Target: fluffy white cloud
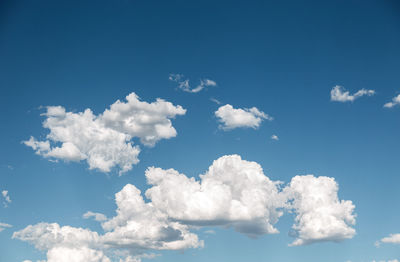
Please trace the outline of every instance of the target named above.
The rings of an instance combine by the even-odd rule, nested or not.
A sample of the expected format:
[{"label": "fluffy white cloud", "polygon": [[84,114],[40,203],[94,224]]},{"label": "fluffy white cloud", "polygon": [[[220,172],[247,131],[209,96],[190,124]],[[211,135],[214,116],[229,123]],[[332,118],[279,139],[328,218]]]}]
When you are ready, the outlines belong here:
[{"label": "fluffy white cloud", "polygon": [[238,109],[233,108],[233,106],[227,103],[226,105],[219,107],[215,114],[219,121],[221,123],[219,127],[224,130],[229,130],[237,128],[251,128],[255,129],[259,127],[261,123],[264,119],[271,121],[274,119],[267,114],[259,110],[255,107],[250,108]]},{"label": "fluffy white cloud", "polygon": [[295,219],[296,223],[293,227],[296,239],[291,245],[295,246],[309,244],[314,242],[327,241],[333,241],[337,242],[346,239],[352,238],[355,234],[355,230],[351,226],[355,224],[355,216],[353,213],[355,207],[351,201],[339,200],[337,195],[338,189],[338,185],[333,178],[325,177],[315,177],[312,175],[306,175],[304,176],[295,176],[284,190],[287,195],[289,202],[288,208],[292,208],[296,214]]},{"label": "fluffy white cloud", "polygon": [[186,92],[193,93],[197,93],[204,89],[205,87],[216,86],[218,86],[216,82],[210,79],[201,79],[199,84],[195,87],[193,88],[190,86],[189,79],[184,79],[184,75],[180,74],[170,74],[169,76],[169,80],[178,83],[178,88]]},{"label": "fluffy white cloud", "polygon": [[35,152],[43,157],[68,161],[77,161],[86,160],[89,165],[89,169],[97,169],[103,172],[109,172],[113,167],[118,166],[121,173],[128,171],[139,161],[138,156],[141,147],[133,145],[132,139],[136,137],[146,146],[154,146],[159,140],[174,137],[177,133],[170,120],[177,115],[184,115],[186,110],[169,102],[159,99],[152,103],[142,102],[134,92],[126,97],[127,102],[117,101],[101,114],[97,116],[89,109],[79,113],[67,112],[62,106],[47,106],[47,112],[43,114],[46,118],[43,123],[44,127],[50,130],[45,141],[38,141],[32,136],[28,141],[24,141],[25,145],[32,147]]},{"label": "fluffy white cloud", "polygon": [[10,202],[11,203],[12,202],[7,190],[4,190],[1,192],[4,199],[4,202],[3,203],[6,208]]},{"label": "fluffy white cloud", "polygon": [[399,244],[400,244],[400,234],[391,234],[387,237],[385,237],[381,239],[381,240],[376,243],[377,246],[379,246],[381,242],[382,243]]},{"label": "fluffy white cloud", "polygon": [[13,226],[12,225],[0,222],[0,232],[2,232],[5,228],[9,228]]},{"label": "fluffy white cloud", "polygon": [[[311,175],[294,177],[290,183],[282,189],[282,182],[269,179],[264,173],[262,168],[258,163],[244,160],[238,155],[227,155],[215,160],[205,173],[198,180],[186,176],[173,169],[164,170],[160,168],[152,167],[146,170],[147,181],[150,186],[144,195],[149,200],[145,201],[140,190],[133,185],[128,184],[114,196],[117,207],[115,216],[105,220],[101,224],[104,231],[102,234],[85,229],[46,223],[31,225],[13,234],[13,237],[30,243],[40,250],[47,251],[47,261],[61,261],[62,256],[76,257],[76,261],[94,261],[108,262],[110,258],[119,258],[121,262],[136,262],[148,252],[163,250],[182,250],[190,248],[202,248],[203,242],[191,230],[206,226],[208,231],[212,226],[232,227],[237,231],[251,237],[267,234],[279,233],[275,225],[285,210],[294,211],[296,215],[294,228],[297,238],[292,245],[302,245],[320,241],[338,241],[353,237],[355,230],[350,226],[355,223],[354,206],[350,201],[340,201],[337,194],[338,186],[332,177],[315,177]],[[99,213],[87,212],[84,217],[96,217]],[[106,218],[102,216],[98,216],[100,221]]]},{"label": "fluffy white cloud", "polygon": [[341,86],[335,85],[337,86],[333,87],[330,93],[331,97],[331,101],[342,102],[351,102],[362,96],[371,96],[375,94],[375,91],[373,90],[361,89],[359,90],[355,93],[351,95],[349,91],[347,91]]},{"label": "fluffy white cloud", "polygon": [[167,214],[173,219],[189,225],[210,226],[210,225],[231,226],[240,232],[253,236],[270,233],[277,233],[278,231],[273,225],[277,222],[282,213],[276,209],[283,206],[284,201],[278,193],[278,182],[274,182],[265,176],[260,165],[255,162],[243,161],[239,155],[233,155],[222,157],[215,161],[204,175],[200,175],[200,181],[188,177],[172,169],[166,170],[158,168],[149,168],[146,172],[147,182],[153,186],[146,191],[146,197],[150,199],[155,207]]},{"label": "fluffy white cloud", "polygon": [[86,212],[83,216],[83,218],[87,219],[91,218],[95,218],[93,219],[100,222],[107,220],[107,218],[104,214],[92,212],[93,211],[90,211]]},{"label": "fluffy white cloud", "polygon": [[385,108],[391,108],[395,106],[400,105],[400,94],[398,95],[393,98],[392,97],[392,101],[385,104],[384,105]]}]

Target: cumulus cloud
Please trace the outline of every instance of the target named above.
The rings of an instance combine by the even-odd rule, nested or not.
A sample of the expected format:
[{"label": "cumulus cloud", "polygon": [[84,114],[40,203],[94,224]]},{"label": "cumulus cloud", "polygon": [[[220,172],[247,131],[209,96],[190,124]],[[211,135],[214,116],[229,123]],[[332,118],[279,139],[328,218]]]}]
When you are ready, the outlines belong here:
[{"label": "cumulus cloud", "polygon": [[1,232],[7,228],[13,227],[12,226],[12,225],[0,222],[0,232]]},{"label": "cumulus cloud", "polygon": [[12,202],[10,198],[9,194],[7,190],[4,190],[1,192],[4,199],[3,205],[6,207],[8,207],[8,204]]},{"label": "cumulus cloud", "polygon": [[384,105],[385,108],[391,108],[395,106],[400,105],[400,94],[398,95],[393,98],[392,97],[392,101],[385,104]]},{"label": "cumulus cloud", "polygon": [[295,246],[308,244],[323,241],[332,241],[337,242],[346,239],[352,238],[355,234],[355,230],[351,226],[355,224],[355,216],[353,213],[355,207],[351,201],[339,200],[337,195],[338,189],[338,185],[333,178],[327,177],[315,177],[312,175],[306,175],[304,176],[295,176],[291,181],[289,185],[285,188],[284,192],[288,194],[289,204],[288,208],[292,208],[296,214],[295,219],[296,223],[293,227],[296,239],[291,245]]},{"label": "cumulus cloud", "polygon": [[[112,258],[119,258],[121,262],[139,261],[141,257],[150,252],[164,250],[182,250],[190,248],[201,248],[204,244],[192,230],[204,227],[209,231],[213,227],[230,227],[250,237],[278,233],[275,225],[285,210],[296,212],[294,229],[297,238],[292,245],[302,245],[322,241],[339,241],[353,237],[355,232],[351,225],[355,224],[354,205],[349,201],[340,201],[337,194],[338,186],[334,179],[326,177],[315,177],[311,175],[294,177],[286,187],[279,181],[273,181],[266,176],[258,163],[244,160],[239,155],[227,155],[215,160],[205,173],[199,176],[198,180],[189,177],[173,169],[164,169],[153,167],[146,169],[146,178],[150,187],[144,192],[146,202],[141,191],[133,185],[128,184],[114,196],[117,207],[115,216],[105,220],[100,224],[105,232],[101,234],[85,229],[46,223],[32,225],[14,233],[13,237],[30,243],[40,250],[47,251],[47,261],[57,261],[58,256],[75,256],[77,261],[96,261],[107,262]],[[99,213],[86,212],[85,217],[95,217]]]},{"label": "cumulus cloud", "polygon": [[255,129],[259,127],[261,123],[264,119],[271,121],[274,119],[267,114],[259,110],[256,107],[240,109],[242,108],[235,109],[231,104],[226,104],[226,105],[219,107],[215,114],[218,119],[220,123],[220,129],[227,130],[231,130],[237,128],[251,128]]},{"label": "cumulus cloud", "polygon": [[49,106],[44,114],[46,118],[42,125],[50,131],[45,141],[39,141],[32,137],[23,143],[32,148],[37,154],[49,159],[61,159],[65,161],[78,161],[85,160],[88,164],[90,169],[97,169],[103,172],[110,172],[113,167],[119,167],[120,174],[132,170],[132,165],[139,162],[138,156],[140,152],[140,146],[133,145],[132,138],[138,138],[145,146],[153,146],[160,140],[175,137],[177,133],[170,120],[178,115],[184,115],[186,110],[169,102],[159,99],[152,103],[142,102],[134,92],[126,97],[126,102],[117,101],[113,104],[100,115],[94,115],[90,109],[78,113],[68,112],[61,106]]},{"label": "cumulus cloud", "polygon": [[333,87],[330,93],[331,97],[331,101],[342,102],[352,102],[357,99],[363,96],[371,96],[375,94],[375,91],[373,90],[361,89],[359,90],[355,93],[351,95],[349,91],[347,91],[341,86],[335,85],[337,86]]},{"label": "cumulus cloud", "polygon": [[170,217],[185,224],[203,226],[217,225],[234,227],[239,232],[252,236],[279,232],[274,226],[283,212],[276,210],[283,206],[284,201],[278,191],[279,182],[273,182],[265,175],[259,163],[243,160],[237,155],[222,157],[215,161],[204,175],[200,175],[200,182],[188,177],[172,169],[165,170],[158,168],[149,168],[146,172],[147,181],[152,187],[146,191],[146,197],[150,199],[155,207],[164,212]]},{"label": "cumulus cloud", "polygon": [[93,211],[90,211],[86,212],[83,216],[83,218],[87,219],[92,218],[94,218],[95,221],[101,222],[107,220],[107,218],[104,214],[92,212]]},{"label": "cumulus cloud", "polygon": [[382,238],[379,242],[378,240],[376,244],[378,246],[382,243],[396,244],[400,244],[400,235],[399,233],[397,234],[391,234],[387,237]]},{"label": "cumulus cloud", "polygon": [[169,76],[169,80],[178,83],[178,88],[186,92],[193,93],[197,93],[204,89],[204,88],[209,87],[217,86],[216,82],[210,79],[201,79],[199,84],[195,87],[193,89],[190,85],[189,79],[185,79],[183,74],[170,74]]}]

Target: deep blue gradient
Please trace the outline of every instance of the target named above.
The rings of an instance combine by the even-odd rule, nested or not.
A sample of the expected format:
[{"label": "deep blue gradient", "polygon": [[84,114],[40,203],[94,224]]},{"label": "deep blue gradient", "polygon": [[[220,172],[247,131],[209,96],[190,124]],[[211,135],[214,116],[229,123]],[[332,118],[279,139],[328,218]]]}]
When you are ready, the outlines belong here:
[{"label": "deep blue gradient", "polygon": [[[114,195],[127,183],[133,183],[144,192],[147,187],[143,171],[150,166],[175,169],[189,176],[204,173],[212,161],[223,155],[237,153],[245,159],[260,162],[269,178],[287,183],[296,174],[311,174],[335,177],[340,186],[339,198],[352,200],[356,206],[357,220],[355,238],[339,243],[322,243],[299,247],[287,247],[293,239],[288,234],[294,218],[286,214],[276,226],[282,233],[250,239],[230,229],[216,229],[216,235],[199,234],[205,241],[205,249],[163,253],[153,261],[225,261],[334,262],[350,260],[356,262],[400,258],[399,246],[387,245],[376,248],[374,242],[391,233],[400,233],[399,184],[400,108],[386,109],[382,106],[400,92],[400,3],[396,1],[168,1],[139,0],[65,1],[44,0],[7,1],[0,2],[0,114],[1,122],[0,155],[0,190],[8,189],[12,200],[8,208],[0,207],[0,222],[14,225],[0,233],[0,261],[19,262],[25,259],[45,259],[45,255],[26,243],[11,239],[12,232],[42,221],[102,230],[96,222],[82,219],[82,214],[89,210],[113,216],[115,211]],[[160,97],[186,108],[188,113],[172,121],[178,132],[177,137],[161,141],[153,148],[142,148],[139,164],[123,176],[88,170],[86,163],[48,162],[21,143],[32,135],[41,139],[49,132],[42,128],[41,106],[61,105],[76,113],[90,107],[96,114],[133,91],[145,101],[151,102]],[[265,121],[258,130],[239,129],[228,132],[221,131],[213,114],[218,105],[210,101],[211,97],[238,107],[256,107],[274,117],[274,122]],[[194,83],[205,77],[215,80],[218,85],[196,94],[181,92],[168,78],[169,73],[182,73]],[[376,96],[361,98],[352,103],[330,102],[329,92],[334,85],[341,85],[352,92],[363,88],[376,90]],[[279,135],[280,141],[269,140],[272,133]]]}]

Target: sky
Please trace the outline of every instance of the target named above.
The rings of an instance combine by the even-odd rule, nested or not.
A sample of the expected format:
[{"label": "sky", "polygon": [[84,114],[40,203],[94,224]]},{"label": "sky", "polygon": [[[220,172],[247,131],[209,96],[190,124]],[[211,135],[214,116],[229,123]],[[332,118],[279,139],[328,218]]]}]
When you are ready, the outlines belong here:
[{"label": "sky", "polygon": [[7,0],[0,3],[0,142],[0,261],[15,262],[142,262],[215,261],[344,262],[399,261],[400,257],[399,163],[400,99],[400,4],[396,1],[207,1],[167,1],[105,0],[93,1]]}]

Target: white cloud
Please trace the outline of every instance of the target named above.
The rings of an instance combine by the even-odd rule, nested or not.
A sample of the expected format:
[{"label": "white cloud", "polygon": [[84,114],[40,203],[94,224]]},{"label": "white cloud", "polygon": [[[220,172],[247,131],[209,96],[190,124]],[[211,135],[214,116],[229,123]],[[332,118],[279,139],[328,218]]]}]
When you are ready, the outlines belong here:
[{"label": "white cloud", "polygon": [[12,226],[12,225],[0,222],[0,232],[1,232],[7,228],[13,227]]},{"label": "white cloud", "polygon": [[385,104],[384,105],[385,108],[391,108],[395,106],[400,105],[400,94],[398,95],[393,98],[392,97],[392,101]]},{"label": "white cloud", "polygon": [[159,140],[175,137],[177,133],[170,120],[176,116],[185,114],[186,110],[169,102],[159,99],[152,103],[142,102],[134,92],[126,97],[127,102],[117,101],[101,114],[96,116],[89,108],[79,113],[66,112],[62,106],[47,106],[47,112],[43,114],[46,118],[42,125],[51,131],[44,141],[38,141],[33,137],[23,143],[31,147],[38,154],[49,159],[61,159],[67,161],[77,161],[86,160],[90,169],[97,169],[103,172],[110,172],[112,168],[118,166],[121,173],[131,170],[133,165],[139,162],[138,156],[141,147],[133,145],[132,138],[139,138],[142,143],[147,146],[154,146]]},{"label": "white cloud", "polygon": [[92,218],[94,218],[95,221],[101,222],[107,220],[107,218],[104,214],[92,212],[93,211],[90,211],[86,212],[83,216],[83,218],[87,219]]},{"label": "white cloud", "polygon": [[274,140],[278,141],[279,139],[280,138],[276,135],[274,133],[271,137],[272,140]]},{"label": "white cloud", "polygon": [[371,96],[375,94],[375,91],[373,90],[361,89],[352,95],[341,86],[336,85],[336,86],[332,88],[330,95],[331,95],[331,101],[342,102],[352,102],[358,98],[364,96]]},{"label": "white cloud", "polygon": [[8,204],[12,202],[9,195],[7,190],[4,190],[1,192],[4,199],[4,202],[3,203],[5,207],[8,207]]},{"label": "white cloud", "polygon": [[327,241],[332,241],[337,242],[346,239],[352,238],[355,234],[355,230],[351,226],[355,224],[355,216],[353,213],[355,207],[351,201],[339,200],[337,195],[338,189],[338,185],[333,178],[325,177],[315,177],[312,175],[307,175],[303,176],[295,176],[291,181],[289,185],[285,188],[284,192],[288,194],[289,204],[288,208],[292,208],[296,214],[295,219],[296,223],[293,227],[296,239],[291,245],[296,246],[309,244],[314,242]]},{"label": "white cloud", "polygon": [[234,227],[239,232],[252,236],[265,234],[278,233],[277,229],[273,226],[283,213],[276,209],[282,207],[284,202],[278,192],[278,182],[274,182],[265,176],[260,165],[255,162],[243,160],[237,155],[222,157],[214,161],[205,174],[200,176],[200,182],[188,177],[172,169],[165,170],[158,168],[149,168],[146,172],[147,182],[153,186],[146,191],[146,197],[150,199],[155,207],[169,215],[173,219],[189,225],[208,226],[214,225]]},{"label": "white cloud", "polygon": [[251,128],[255,129],[259,127],[261,123],[264,119],[271,121],[274,119],[267,114],[259,110],[255,107],[250,108],[238,109],[234,108],[229,104],[223,106],[219,107],[215,114],[221,124],[219,127],[224,130],[231,130],[237,128]]},{"label": "white cloud", "polygon": [[376,242],[376,245],[379,246],[381,242],[382,243],[399,244],[400,244],[400,233],[396,234],[391,234],[387,237],[382,238],[381,240]]},{"label": "white cloud", "polygon": [[[237,155],[227,155],[215,160],[205,173],[198,180],[186,176],[173,169],[166,170],[150,166],[146,171],[147,182],[150,186],[144,195],[149,200],[145,201],[140,190],[128,183],[115,197],[117,207],[115,216],[102,222],[103,234],[85,229],[46,223],[31,225],[13,234],[13,237],[30,243],[40,250],[47,251],[47,259],[52,262],[63,256],[75,256],[77,261],[94,261],[108,262],[110,258],[119,258],[121,262],[138,262],[142,256],[153,257],[148,252],[164,250],[182,250],[190,248],[201,248],[205,244],[190,230],[205,227],[208,231],[215,227],[232,227],[237,231],[251,237],[267,234],[279,233],[275,225],[285,210],[293,210],[296,214],[294,229],[297,233],[297,238],[292,245],[301,245],[321,241],[338,241],[353,237],[355,230],[349,226],[355,224],[354,205],[349,201],[339,201],[337,194],[338,186],[334,179],[326,177],[315,177],[311,175],[294,177],[288,186],[281,190],[282,182],[269,180],[259,163],[243,160]],[[86,212],[85,217],[95,217],[99,213]]]},{"label": "white cloud", "polygon": [[178,88],[186,92],[193,93],[197,93],[204,89],[204,88],[209,87],[217,86],[216,82],[210,79],[201,79],[199,84],[194,88],[193,89],[190,85],[189,79],[184,79],[184,75],[180,74],[170,74],[169,76],[169,80],[178,83]]},{"label": "white cloud", "polygon": [[211,101],[219,105],[222,103],[217,99],[212,97],[211,96],[210,101]]}]

